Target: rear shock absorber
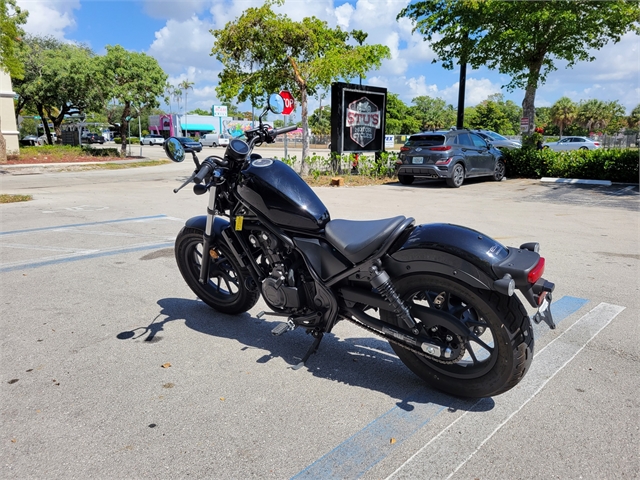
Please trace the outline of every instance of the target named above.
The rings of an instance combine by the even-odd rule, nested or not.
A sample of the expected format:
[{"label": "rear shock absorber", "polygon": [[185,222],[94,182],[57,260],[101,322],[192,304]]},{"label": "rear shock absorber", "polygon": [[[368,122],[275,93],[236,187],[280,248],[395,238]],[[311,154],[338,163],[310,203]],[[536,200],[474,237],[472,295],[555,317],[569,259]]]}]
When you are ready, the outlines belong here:
[{"label": "rear shock absorber", "polygon": [[420,331],[417,323],[412,317],[407,307],[397,293],[388,274],[384,270],[380,270],[377,265],[373,265],[370,269],[372,276],[370,283],[389,303],[393,308],[397,316],[402,319],[412,332],[413,334],[418,335]]}]

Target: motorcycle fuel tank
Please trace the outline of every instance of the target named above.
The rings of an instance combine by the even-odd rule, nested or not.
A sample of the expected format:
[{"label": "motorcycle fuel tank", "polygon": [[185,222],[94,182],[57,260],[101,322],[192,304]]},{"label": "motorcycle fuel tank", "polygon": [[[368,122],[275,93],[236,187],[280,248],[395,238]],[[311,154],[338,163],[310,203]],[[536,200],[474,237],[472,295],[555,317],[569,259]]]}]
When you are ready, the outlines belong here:
[{"label": "motorcycle fuel tank", "polygon": [[267,158],[260,158],[252,161],[248,167],[241,172],[242,179],[237,188],[237,193],[240,198],[274,223],[282,227],[298,230],[315,231],[321,230],[330,219],[329,211],[308,185],[288,166],[280,161]]}]

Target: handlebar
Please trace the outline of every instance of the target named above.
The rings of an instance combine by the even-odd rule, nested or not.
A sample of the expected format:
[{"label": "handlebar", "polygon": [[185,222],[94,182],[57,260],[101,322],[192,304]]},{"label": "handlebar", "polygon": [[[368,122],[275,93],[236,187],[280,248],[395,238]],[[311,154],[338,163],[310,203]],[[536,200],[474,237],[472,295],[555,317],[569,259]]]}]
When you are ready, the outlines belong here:
[{"label": "handlebar", "polygon": [[277,129],[272,129],[270,132],[271,136],[275,137],[276,136],[296,130],[298,128],[296,125],[292,125],[290,126],[289,126]]}]

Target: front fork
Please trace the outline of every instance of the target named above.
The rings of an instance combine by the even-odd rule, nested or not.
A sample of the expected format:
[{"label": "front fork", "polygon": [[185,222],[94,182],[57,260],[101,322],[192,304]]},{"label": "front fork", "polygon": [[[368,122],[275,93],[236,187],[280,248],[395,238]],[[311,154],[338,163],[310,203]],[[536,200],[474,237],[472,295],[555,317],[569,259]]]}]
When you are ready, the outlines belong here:
[{"label": "front fork", "polygon": [[213,224],[214,224],[217,189],[215,185],[214,185],[209,188],[209,201],[207,211],[205,231],[203,238],[203,248],[201,266],[199,282],[204,285],[208,283],[209,276],[210,252],[212,242]]}]

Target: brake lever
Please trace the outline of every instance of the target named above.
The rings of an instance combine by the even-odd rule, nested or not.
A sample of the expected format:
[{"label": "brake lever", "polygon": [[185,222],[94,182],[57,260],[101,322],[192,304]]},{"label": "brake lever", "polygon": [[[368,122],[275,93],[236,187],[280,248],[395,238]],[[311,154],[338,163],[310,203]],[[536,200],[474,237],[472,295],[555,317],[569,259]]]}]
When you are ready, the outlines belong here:
[{"label": "brake lever", "polygon": [[178,193],[180,190],[193,181],[196,176],[198,172],[198,170],[195,170],[193,174],[179,187],[173,190],[174,193]]}]

